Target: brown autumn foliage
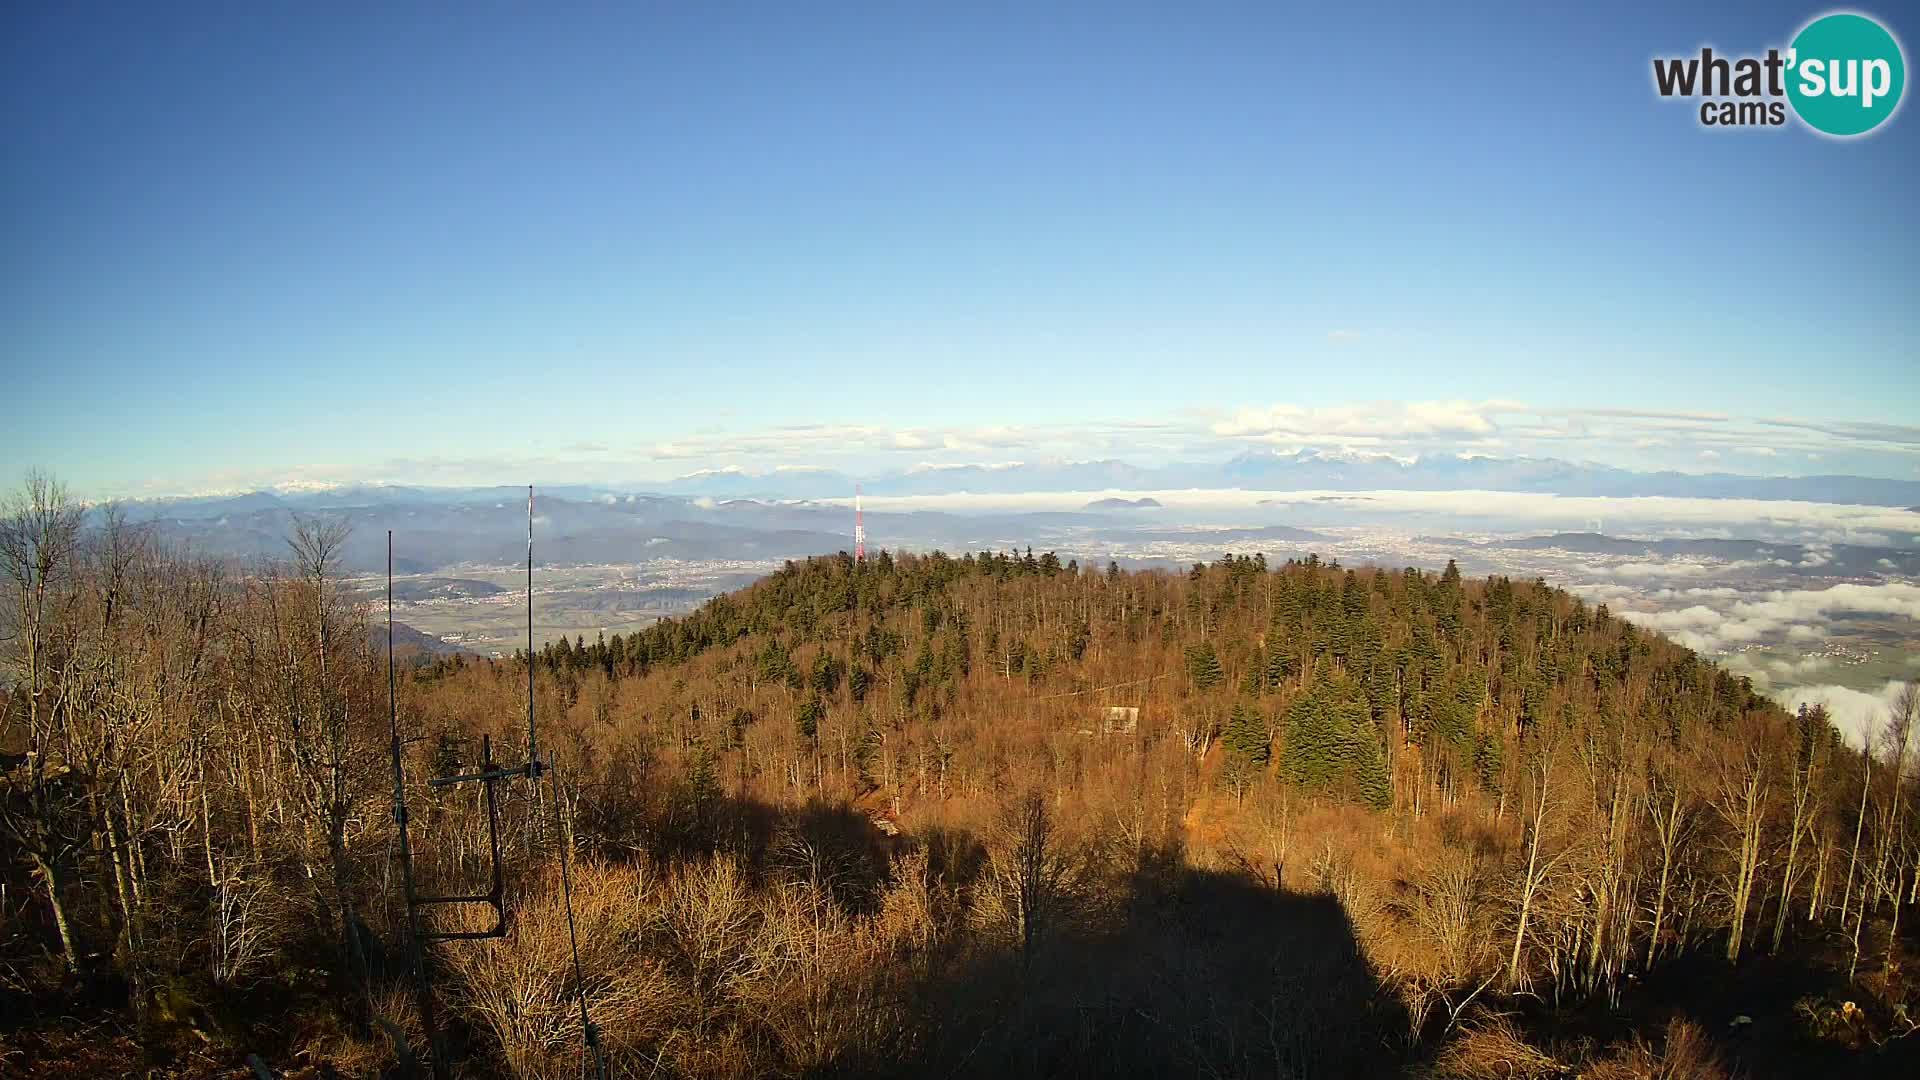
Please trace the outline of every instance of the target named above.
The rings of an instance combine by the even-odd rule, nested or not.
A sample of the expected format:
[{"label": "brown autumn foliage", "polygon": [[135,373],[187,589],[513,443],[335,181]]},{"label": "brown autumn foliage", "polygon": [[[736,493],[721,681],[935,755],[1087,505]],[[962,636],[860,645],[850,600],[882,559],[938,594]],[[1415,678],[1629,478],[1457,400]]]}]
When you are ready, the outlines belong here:
[{"label": "brown autumn foliage", "polygon": [[[345,585],[334,526],[303,522],[281,563],[233,568],[163,549],[110,512],[83,510],[38,477],[11,498],[0,531],[6,669],[0,828],[6,846],[0,1059],[84,1006],[131,1031],[154,1068],[208,1054],[394,1075],[436,1050],[456,1075],[577,1076],[584,1053],[581,999],[615,1075],[1545,1075],[1567,1063],[1597,1076],[1723,1076],[1722,998],[1637,1013],[1640,989],[1757,965],[1798,986],[1759,1020],[1804,1068],[1882,1065],[1916,1042],[1906,908],[1920,886],[1908,700],[1887,723],[1876,759],[1847,747],[1817,710],[1792,717],[1692,653],[1542,584],[1232,556],[1182,574],[1128,573],[1026,554],[813,559],[629,639],[551,644],[531,659],[545,775],[498,786],[506,936],[426,945],[440,1040],[426,1035],[399,872],[385,658],[371,602]],[[482,735],[502,763],[524,760],[527,657],[410,662],[397,674],[399,751],[417,884],[425,893],[483,891],[492,865],[482,792],[426,780],[476,767]],[[1805,995],[1853,1002],[1846,1040],[1804,1031]],[[1587,1008],[1646,1018],[1597,1035],[1557,1027]],[[428,928],[483,930],[489,911],[434,910]],[[1133,732],[1107,723],[1113,706],[1139,709]]]}]

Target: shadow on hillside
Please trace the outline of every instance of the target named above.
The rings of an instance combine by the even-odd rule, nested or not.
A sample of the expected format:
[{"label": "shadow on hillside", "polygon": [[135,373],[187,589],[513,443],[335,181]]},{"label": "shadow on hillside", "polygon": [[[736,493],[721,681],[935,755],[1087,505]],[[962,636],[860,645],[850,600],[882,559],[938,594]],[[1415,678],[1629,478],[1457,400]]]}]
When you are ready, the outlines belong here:
[{"label": "shadow on hillside", "polygon": [[1154,882],[1140,882],[1119,925],[1103,931],[1062,932],[1042,941],[1029,965],[1014,948],[982,951],[929,976],[925,999],[931,1012],[917,1074],[964,1076],[1256,1076],[1375,1077],[1398,1073],[1403,1059],[1395,1048],[1406,1029],[1405,1013],[1377,985],[1361,955],[1344,910],[1333,897],[1282,892],[1238,876],[1169,866]]},{"label": "shadow on hillside", "polygon": [[[1010,934],[981,927],[952,939],[911,976],[912,1022],[891,1047],[842,1057],[834,1074],[1006,1077],[1224,1076],[1377,1077],[1400,1073],[1408,1024],[1404,1008],[1373,979],[1342,905],[1331,896],[1281,891],[1242,874],[1193,869],[1176,849],[1154,852],[1113,894],[1080,897],[1081,910],[1045,936],[1028,959]],[[933,872],[950,885],[978,886],[988,870],[984,838],[964,830],[930,829],[897,838],[882,837],[865,816],[845,806],[817,803],[790,809],[728,799],[705,821],[706,837],[655,835],[655,843],[676,858],[714,848],[730,850],[764,872],[791,875],[815,859],[844,908],[871,911],[886,884],[890,854],[925,849]]]},{"label": "shadow on hillside", "polygon": [[[1757,948],[1743,956],[1738,965],[1727,963],[1717,942],[1708,942],[1688,953],[1666,959],[1647,976],[1629,981],[1615,1007],[1597,999],[1556,1010],[1537,1000],[1523,1001],[1513,1014],[1531,1041],[1544,1044],[1578,1041],[1614,1046],[1636,1036],[1656,1040],[1671,1020],[1688,1020],[1703,1030],[1739,1076],[1752,1080],[1813,1076],[1908,1077],[1920,1075],[1920,1037],[1895,1038],[1874,1046],[1887,1035],[1887,1003],[1875,997],[1877,958],[1863,962],[1861,981],[1850,981],[1846,973],[1849,951],[1845,937],[1808,931],[1790,936],[1778,956]],[[1844,1001],[1855,1001],[1871,1012],[1852,1024],[1836,1023],[1821,1035],[1807,1010],[1828,1015]]]}]

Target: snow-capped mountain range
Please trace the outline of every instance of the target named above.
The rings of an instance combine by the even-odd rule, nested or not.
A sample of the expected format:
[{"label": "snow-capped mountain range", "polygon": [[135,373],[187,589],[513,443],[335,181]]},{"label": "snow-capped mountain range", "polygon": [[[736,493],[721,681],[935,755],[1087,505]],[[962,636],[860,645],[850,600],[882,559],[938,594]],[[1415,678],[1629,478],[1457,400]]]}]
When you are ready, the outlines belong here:
[{"label": "snow-capped mountain range", "polygon": [[1189,462],[1145,467],[1118,460],[1058,462],[1007,462],[918,466],[863,477],[829,470],[784,468],[761,471],[736,467],[692,472],[662,486],[667,492],[730,497],[817,498],[846,496],[857,482],[865,492],[876,495],[1066,491],[1135,491],[1226,488],[1254,490],[1495,490],[1579,496],[1727,497],[1910,506],[1920,497],[1920,482],[1849,476],[1762,476],[1722,473],[1642,472],[1606,465],[1547,458],[1464,455],[1401,456],[1348,449],[1247,452],[1221,463]]}]

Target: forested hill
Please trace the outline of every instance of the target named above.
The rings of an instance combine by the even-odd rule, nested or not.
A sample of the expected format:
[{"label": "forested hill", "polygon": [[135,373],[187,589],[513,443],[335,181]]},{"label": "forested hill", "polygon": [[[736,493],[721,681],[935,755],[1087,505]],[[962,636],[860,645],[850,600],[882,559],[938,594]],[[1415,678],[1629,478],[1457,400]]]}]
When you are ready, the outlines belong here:
[{"label": "forested hill", "polygon": [[[1790,715],[1714,664],[1540,581],[1465,580],[1451,564],[1440,574],[1232,556],[1176,574],[1080,566],[1033,553],[815,558],[633,637],[555,644],[539,654],[591,802],[651,807],[606,841],[651,850],[726,847],[724,818],[693,808],[737,798],[767,804],[852,806],[936,857],[953,835],[981,837],[988,861],[949,863],[942,879],[976,915],[1009,851],[1007,805],[1024,791],[1044,799],[1064,858],[1046,934],[1121,934],[1135,948],[1206,952],[1179,920],[1141,924],[1143,897],[1184,894],[1148,869],[1158,859],[1303,896],[1333,897],[1375,996],[1333,993],[1364,1039],[1379,1038],[1434,1075],[1528,1075],[1611,1065],[1604,1047],[1567,1051],[1534,1006],[1609,1002],[1628,1070],[1670,1067],[1708,1077],[1724,1055],[1755,1077],[1858,1065],[1869,1042],[1833,1018],[1843,999],[1877,1003],[1851,1021],[1887,1037],[1904,1029],[1897,929],[1883,919],[1915,867],[1913,831],[1899,823],[1912,791],[1872,779],[1819,710]],[[1821,962],[1770,974],[1777,1000],[1768,1007],[1697,964],[1820,954],[1851,923],[1853,960],[1884,973],[1873,993]],[[1119,977],[1119,1009],[1151,1009],[1179,980],[1162,970]],[[1042,1069],[1006,1045],[999,1060],[1018,1075],[1061,1069],[1062,1033],[1027,1029]],[[1285,972],[1267,971],[1234,1008],[1204,1021],[1239,1037]],[[1753,1010],[1767,1014],[1771,1035],[1722,1049],[1702,1033]],[[1724,989],[1671,988],[1684,1007],[1632,1005],[1671,966]],[[1386,1067],[1351,1046],[1321,1049],[1328,1076]],[[1125,1041],[1126,1051],[1177,1069],[1197,1062]],[[1270,1064],[1210,1061],[1226,1075],[1270,1074]],[[971,1020],[987,1028],[1009,1020],[990,1009]],[[1103,888],[1128,912],[1089,898]]]},{"label": "forested hill", "polygon": [[[887,726],[937,725],[950,714],[994,713],[1077,731],[1105,705],[1139,705],[1150,734],[1175,736],[1197,754],[1222,741],[1230,771],[1240,778],[1271,763],[1280,776],[1312,789],[1347,794],[1380,810],[1424,782],[1453,798],[1469,787],[1497,799],[1515,786],[1528,740],[1602,729],[1652,746],[1676,746],[1690,729],[1708,732],[1788,720],[1740,678],[1542,582],[1464,581],[1451,563],[1442,575],[1345,568],[1311,558],[1270,567],[1263,555],[1227,557],[1179,576],[1081,567],[1028,553],[878,557],[858,566],[846,555],[790,563],[758,584],[628,638],[552,643],[539,657],[546,670],[567,678],[595,668],[613,680],[673,670],[687,708],[730,722],[734,711],[793,727],[802,740],[816,738],[821,722],[850,727],[863,744]],[[682,667],[698,658],[701,675],[688,680]]]}]

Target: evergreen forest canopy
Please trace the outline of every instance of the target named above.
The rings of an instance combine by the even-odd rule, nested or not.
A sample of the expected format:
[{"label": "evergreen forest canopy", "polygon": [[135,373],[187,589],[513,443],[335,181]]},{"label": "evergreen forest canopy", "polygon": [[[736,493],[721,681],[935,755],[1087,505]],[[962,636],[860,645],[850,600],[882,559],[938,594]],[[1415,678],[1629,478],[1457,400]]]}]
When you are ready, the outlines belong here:
[{"label": "evergreen forest canopy", "polygon": [[[1718,667],[1544,583],[1230,555],[1185,573],[1126,572],[1026,552],[815,557],[633,636],[553,643],[531,658],[545,777],[499,787],[507,936],[428,948],[445,1058],[459,1075],[579,1076],[585,1002],[615,1075],[843,1075],[1704,1076],[1904,1066],[1913,1052],[1912,919],[1920,846],[1908,737],[1920,704],[1909,692],[1877,733],[1877,760],[1849,748],[1818,709],[1788,714]],[[281,563],[237,568],[161,546],[109,509],[87,521],[57,483],[35,476],[11,498],[0,531],[7,681],[0,839],[6,845],[1,1047],[27,1068],[122,1050],[177,1076],[235,1067],[251,1051],[278,1068],[399,1075],[426,1050],[397,866],[386,662],[378,612],[342,584],[340,527],[301,521]],[[398,715],[412,848],[422,892],[470,892],[492,868],[480,796],[426,781],[476,767],[483,735],[500,761],[525,758],[527,655],[421,658],[398,674]],[[80,1037],[66,1020],[91,1008],[121,1042]],[[443,908],[433,929],[484,929],[479,914]],[[1756,1015],[1729,1035],[1727,1009]]]}]

